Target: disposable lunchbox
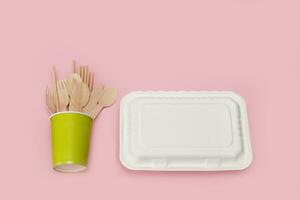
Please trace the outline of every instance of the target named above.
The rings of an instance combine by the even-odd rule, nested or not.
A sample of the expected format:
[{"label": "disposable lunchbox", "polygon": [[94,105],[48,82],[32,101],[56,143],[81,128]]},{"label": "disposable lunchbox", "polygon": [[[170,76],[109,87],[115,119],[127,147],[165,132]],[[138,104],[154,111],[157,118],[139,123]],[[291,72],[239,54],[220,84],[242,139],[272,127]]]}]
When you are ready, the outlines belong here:
[{"label": "disposable lunchbox", "polygon": [[208,171],[241,170],[246,168],[252,163],[252,153],[246,103],[242,97],[233,92],[221,91],[136,91],[128,94],[121,100],[120,117],[120,161],[127,168],[133,170],[179,171]]}]

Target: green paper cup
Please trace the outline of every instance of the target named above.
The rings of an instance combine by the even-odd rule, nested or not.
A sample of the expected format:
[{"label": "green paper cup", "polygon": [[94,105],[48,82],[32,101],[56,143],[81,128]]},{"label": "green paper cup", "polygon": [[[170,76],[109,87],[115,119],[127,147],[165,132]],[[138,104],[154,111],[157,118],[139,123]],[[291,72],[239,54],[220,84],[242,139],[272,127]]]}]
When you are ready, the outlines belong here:
[{"label": "green paper cup", "polygon": [[92,127],[93,119],[88,115],[84,113],[76,112],[61,112],[53,114],[50,118],[52,133],[52,158],[53,168],[58,171],[63,172],[71,173],[78,172],[86,170],[89,149],[90,137]]}]

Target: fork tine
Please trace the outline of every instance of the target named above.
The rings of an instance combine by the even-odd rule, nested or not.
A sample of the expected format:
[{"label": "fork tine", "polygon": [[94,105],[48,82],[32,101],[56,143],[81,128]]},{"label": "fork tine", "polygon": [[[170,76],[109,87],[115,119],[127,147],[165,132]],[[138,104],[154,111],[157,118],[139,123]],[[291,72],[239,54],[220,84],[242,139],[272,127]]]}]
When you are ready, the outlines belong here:
[{"label": "fork tine", "polygon": [[67,90],[67,80],[64,80],[64,86]]},{"label": "fork tine", "polygon": [[85,70],[86,72],[85,67],[86,66],[82,66],[82,80],[84,84],[85,82]]},{"label": "fork tine", "polygon": [[93,88],[94,82],[94,73],[91,73],[90,76],[90,90],[94,89]]},{"label": "fork tine", "polygon": [[87,75],[87,81],[86,82],[89,89],[90,89],[90,74],[88,70]]},{"label": "fork tine", "polygon": [[61,85],[63,90],[66,90],[65,83],[63,80],[61,84],[63,85]]},{"label": "fork tine", "polygon": [[62,89],[63,91],[63,88],[62,81],[59,81],[61,91]]},{"label": "fork tine", "polygon": [[48,107],[48,111],[49,109],[49,95],[48,86],[46,86],[46,94],[45,99],[46,97],[46,103]]},{"label": "fork tine", "polygon": [[54,92],[53,88],[49,88],[49,90],[51,98],[54,98]]},{"label": "fork tine", "polygon": [[68,90],[66,80],[63,82],[63,86],[66,93],[67,92],[68,94]]},{"label": "fork tine", "polygon": [[84,80],[85,78],[85,82],[88,86],[88,75],[89,71],[88,66],[85,66],[85,72],[84,77],[85,75]]},{"label": "fork tine", "polygon": [[82,80],[83,82],[83,66],[80,66],[80,73],[79,73]]}]

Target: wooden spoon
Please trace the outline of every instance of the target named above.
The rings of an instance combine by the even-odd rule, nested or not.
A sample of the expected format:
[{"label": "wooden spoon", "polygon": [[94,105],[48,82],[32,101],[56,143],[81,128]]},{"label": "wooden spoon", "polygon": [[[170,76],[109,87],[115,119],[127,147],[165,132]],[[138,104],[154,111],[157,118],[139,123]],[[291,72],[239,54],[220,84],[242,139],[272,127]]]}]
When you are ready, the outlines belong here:
[{"label": "wooden spoon", "polygon": [[93,88],[94,75],[91,71],[90,73],[88,66],[81,65],[77,65],[75,61],[74,60],[72,65],[73,67],[73,73],[77,73],[80,77],[83,83],[84,82],[89,88],[91,92]]},{"label": "wooden spoon", "polygon": [[88,113],[94,120],[99,114],[103,108],[111,106],[115,101],[117,97],[117,90],[115,88],[109,87],[105,87],[103,93],[101,97],[98,101],[98,103],[90,113]]},{"label": "wooden spoon", "polygon": [[81,82],[74,82],[74,85],[71,93],[69,110],[72,111],[77,111],[81,112],[83,107],[85,107],[87,104],[89,100],[90,94],[90,92],[88,87],[85,83]]},{"label": "wooden spoon", "polygon": [[71,96],[75,82],[82,82],[81,78],[80,77],[77,73],[74,73],[72,74],[67,78],[66,83],[67,89],[69,96]]},{"label": "wooden spoon", "polygon": [[103,85],[96,85],[98,86],[94,87],[91,93],[90,98],[88,104],[84,107],[82,111],[86,113],[91,113],[94,108],[95,108],[98,103],[98,102],[101,98],[104,92],[104,88]]}]

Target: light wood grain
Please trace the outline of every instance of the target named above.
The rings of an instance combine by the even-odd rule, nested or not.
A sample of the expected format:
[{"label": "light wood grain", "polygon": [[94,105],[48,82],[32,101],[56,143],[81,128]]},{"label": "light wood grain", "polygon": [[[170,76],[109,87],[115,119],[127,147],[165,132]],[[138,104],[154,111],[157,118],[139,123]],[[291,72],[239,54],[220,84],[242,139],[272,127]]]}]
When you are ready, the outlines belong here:
[{"label": "light wood grain", "polygon": [[85,83],[87,85],[91,93],[93,87],[94,75],[94,74],[89,71],[88,66],[80,65],[79,68],[79,74],[84,84]]},{"label": "light wood grain", "polygon": [[53,66],[52,71],[52,81],[54,94],[54,98],[56,111],[57,112],[61,111],[59,109],[60,105],[58,93],[57,88],[57,76],[55,66]]},{"label": "light wood grain", "polygon": [[[77,111],[81,112],[92,113],[93,109],[97,113],[99,113],[103,107],[110,106],[105,99],[109,96],[108,88],[104,91],[102,84],[94,88],[94,73],[90,72],[88,65],[78,65],[74,59],[72,62],[72,74],[66,79],[58,81],[55,67],[53,66],[51,74],[52,76],[52,87],[46,87],[46,102],[50,113],[53,113],[63,111]],[[107,96],[103,96],[103,103],[99,104],[99,99],[101,99],[104,93],[106,90]],[[95,108],[99,108],[96,110]],[[101,109],[98,107],[102,107]]]},{"label": "light wood grain", "polygon": [[64,80],[61,80],[57,82],[57,86],[59,99],[60,100],[59,109],[61,111],[67,111],[67,108],[69,104],[69,95],[68,93],[66,84]]},{"label": "light wood grain", "polygon": [[69,96],[71,96],[75,82],[82,82],[82,81],[80,77],[77,73],[74,73],[70,75],[66,80],[66,84]]},{"label": "light wood grain", "polygon": [[87,104],[89,100],[90,92],[88,87],[85,83],[81,82],[75,82],[74,85],[72,93],[70,99],[70,103],[69,110],[76,111],[77,111],[81,112],[83,107],[85,107]]},{"label": "light wood grain", "polygon": [[94,80],[94,73],[90,72],[89,75],[89,88],[91,92],[93,90]]},{"label": "light wood grain", "polygon": [[97,85],[92,91],[90,95],[90,98],[88,104],[84,107],[82,111],[86,113],[91,113],[96,106],[100,100],[104,92],[104,88],[103,85]]},{"label": "light wood grain", "polygon": [[55,101],[54,97],[54,93],[53,88],[50,87],[50,89],[47,85],[46,90],[46,102],[48,109],[48,110],[50,113],[51,114],[55,113],[56,111]]},{"label": "light wood grain", "polygon": [[104,90],[102,95],[97,104],[92,111],[88,113],[93,119],[97,119],[95,118],[99,115],[103,108],[111,106],[116,101],[117,97],[117,90],[115,88],[111,87],[104,87],[103,91]]}]

